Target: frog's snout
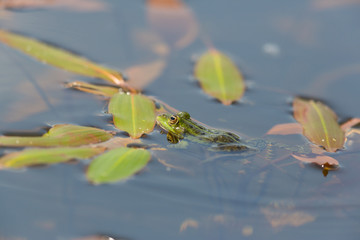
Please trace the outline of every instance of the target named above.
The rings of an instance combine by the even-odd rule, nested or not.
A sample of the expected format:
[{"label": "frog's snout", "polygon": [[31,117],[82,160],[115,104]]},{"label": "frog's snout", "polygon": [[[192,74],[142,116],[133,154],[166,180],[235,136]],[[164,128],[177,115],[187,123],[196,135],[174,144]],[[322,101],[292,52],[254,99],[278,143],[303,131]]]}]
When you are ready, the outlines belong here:
[{"label": "frog's snout", "polygon": [[164,114],[160,114],[162,115],[158,115],[156,118],[156,120],[157,124],[161,124],[159,123],[164,119],[166,115]]}]

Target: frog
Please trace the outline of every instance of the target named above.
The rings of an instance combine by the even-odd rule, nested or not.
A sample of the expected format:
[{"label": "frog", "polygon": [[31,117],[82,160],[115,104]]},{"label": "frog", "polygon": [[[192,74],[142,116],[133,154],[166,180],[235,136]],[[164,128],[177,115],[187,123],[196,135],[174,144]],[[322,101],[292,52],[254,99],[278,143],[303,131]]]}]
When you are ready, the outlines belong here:
[{"label": "frog", "polygon": [[249,151],[254,149],[246,144],[241,140],[239,136],[234,133],[224,130],[207,127],[193,120],[188,112],[183,111],[175,114],[163,113],[165,114],[158,115],[156,120],[158,125],[164,130],[167,131],[167,139],[170,143],[175,144],[180,142],[181,140],[185,139],[194,142],[211,145],[208,150],[217,151]]},{"label": "frog", "polygon": [[[297,154],[310,156],[312,153],[311,147],[304,145],[290,145],[282,143],[268,137],[259,138],[241,139],[237,134],[227,131],[213,128],[203,125],[192,119],[188,112],[179,112],[175,114],[165,113],[157,116],[156,121],[161,128],[167,132],[167,138],[168,142],[175,144],[184,139],[203,144],[210,145],[209,150],[214,151],[240,152],[241,156],[249,156],[256,154],[268,162],[272,161],[274,151],[285,151],[289,152],[285,156],[293,153]],[[329,170],[335,170],[339,167],[335,165],[324,164],[320,166],[323,170],[324,177]],[[284,157],[279,158],[274,160],[276,161]]]}]

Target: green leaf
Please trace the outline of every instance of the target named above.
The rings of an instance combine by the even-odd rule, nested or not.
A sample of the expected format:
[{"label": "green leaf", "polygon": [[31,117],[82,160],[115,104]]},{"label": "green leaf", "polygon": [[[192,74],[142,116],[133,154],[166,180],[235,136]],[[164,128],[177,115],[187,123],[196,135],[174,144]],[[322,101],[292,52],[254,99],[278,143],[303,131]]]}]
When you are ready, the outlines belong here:
[{"label": "green leaf", "polygon": [[108,107],[109,111],[113,116],[115,126],[119,129],[127,132],[133,138],[139,138],[142,134],[151,132],[155,125],[155,106],[153,101],[147,97],[143,95],[139,94],[132,94],[116,93],[111,99]]},{"label": "green leaf", "polygon": [[103,142],[109,140],[113,135],[110,133],[101,129],[96,128],[79,126],[67,124],[60,125],[56,125],[49,130],[49,132],[39,137],[32,137],[10,136],[0,136],[0,146],[8,146],[12,147],[31,146],[43,147],[64,146],[77,146],[89,144],[93,144]]},{"label": "green leaf", "polygon": [[228,105],[235,101],[239,99],[243,96],[245,89],[245,84],[242,76],[240,72],[236,66],[229,57],[219,51],[215,49],[211,49],[204,53],[198,60],[195,66],[195,70],[194,72],[195,76],[199,81],[202,88],[206,93],[214,97],[220,101],[225,105]]},{"label": "green leaf", "polygon": [[294,118],[302,125],[303,129],[303,134],[313,143],[324,147],[326,151],[330,152],[334,152],[343,147],[345,140],[345,134],[338,123],[336,114],[327,106],[320,102],[317,102],[313,100],[307,100],[296,98],[293,103]]},{"label": "green leaf", "polygon": [[95,148],[89,147],[79,148],[63,147],[58,148],[40,149],[29,149],[18,152],[11,153],[4,156],[0,159],[0,166],[7,168],[18,168],[35,165],[44,164],[53,164],[68,161],[72,159],[83,159],[92,157],[101,153],[106,149],[104,148]]},{"label": "green leaf", "polygon": [[69,52],[59,48],[52,46],[46,44],[31,38],[9,32],[0,29],[0,42],[1,42],[26,54],[31,56],[36,59],[44,63],[46,63],[74,73],[90,77],[94,77],[102,79],[118,85],[124,84],[124,81],[122,75],[116,71],[99,65],[84,58],[75,55]]},{"label": "green leaf", "polygon": [[107,183],[114,182],[127,179],[142,169],[146,166],[151,157],[150,153],[146,150],[142,149],[124,148],[118,148],[101,155],[92,161],[87,171],[87,178],[92,182],[96,184],[103,183]]}]

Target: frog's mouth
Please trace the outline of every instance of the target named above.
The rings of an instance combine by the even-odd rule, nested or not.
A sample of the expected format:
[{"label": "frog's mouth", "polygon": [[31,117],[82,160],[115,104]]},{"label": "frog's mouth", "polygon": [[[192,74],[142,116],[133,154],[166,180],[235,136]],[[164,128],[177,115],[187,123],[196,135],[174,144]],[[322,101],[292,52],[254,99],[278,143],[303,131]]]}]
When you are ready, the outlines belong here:
[{"label": "frog's mouth", "polygon": [[158,115],[156,119],[156,121],[157,125],[161,128],[163,132],[169,132],[169,131],[171,128],[167,122],[168,116],[165,114],[161,114],[163,115]]}]

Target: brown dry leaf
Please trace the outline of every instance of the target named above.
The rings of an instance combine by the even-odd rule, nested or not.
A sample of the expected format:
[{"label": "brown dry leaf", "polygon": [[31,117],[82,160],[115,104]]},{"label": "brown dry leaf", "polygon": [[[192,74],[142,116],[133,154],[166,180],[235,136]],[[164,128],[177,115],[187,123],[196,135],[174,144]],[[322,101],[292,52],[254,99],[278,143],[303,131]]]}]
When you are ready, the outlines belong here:
[{"label": "brown dry leaf", "polygon": [[334,167],[327,170],[335,169],[339,166],[339,162],[335,159],[329,156],[323,155],[318,155],[315,157],[297,156],[299,155],[292,154],[293,157],[303,162],[310,163],[314,163],[320,166],[324,166],[325,164],[329,164],[329,165]]},{"label": "brown dry leaf", "polygon": [[291,226],[298,227],[310,222],[312,222],[316,219],[313,215],[306,213],[302,211],[297,211],[291,206],[282,206],[276,205],[274,206],[270,206],[263,208],[261,208],[261,212],[265,215],[266,218],[273,228],[277,228],[287,226]]},{"label": "brown dry leaf", "polygon": [[187,46],[194,41],[197,36],[198,32],[198,25],[194,16],[190,8],[189,8],[180,0],[147,0],[147,10],[148,20],[152,28],[167,42],[172,46],[179,48],[183,48]]},{"label": "brown dry leaf", "polygon": [[140,90],[142,89],[153,81],[162,74],[163,71],[166,65],[165,59],[161,59],[148,63],[131,67],[126,70],[125,71],[129,79],[127,82],[128,84],[136,89]]},{"label": "brown dry leaf", "polygon": [[301,125],[298,123],[287,123],[283,124],[278,124],[272,127],[266,134],[267,135],[283,135],[298,134],[302,134],[302,130],[303,132]]},{"label": "brown dry leaf", "polygon": [[76,89],[80,91],[81,91],[94,94],[95,95],[99,95],[107,97],[111,97],[115,94],[122,91],[122,89],[117,87],[107,86],[96,85],[85,82],[79,81],[74,81],[76,82],[71,82],[67,84],[66,83],[66,87]]},{"label": "brown dry leaf", "polygon": [[106,9],[106,5],[102,2],[95,0],[75,0],[77,1],[71,0],[2,0],[0,3],[0,8],[11,9],[35,8],[58,8],[58,7],[62,8],[66,8],[71,10],[91,12],[98,11],[102,11]]},{"label": "brown dry leaf", "polygon": [[311,7],[316,10],[326,10],[341,7],[348,7],[351,5],[359,4],[360,2],[360,0],[313,0],[311,3]]},{"label": "brown dry leaf", "polygon": [[183,221],[180,227],[180,232],[182,232],[186,230],[188,230],[186,229],[190,227],[193,228],[198,228],[199,226],[199,225],[198,221],[197,221],[193,219],[185,219],[187,220]]}]

